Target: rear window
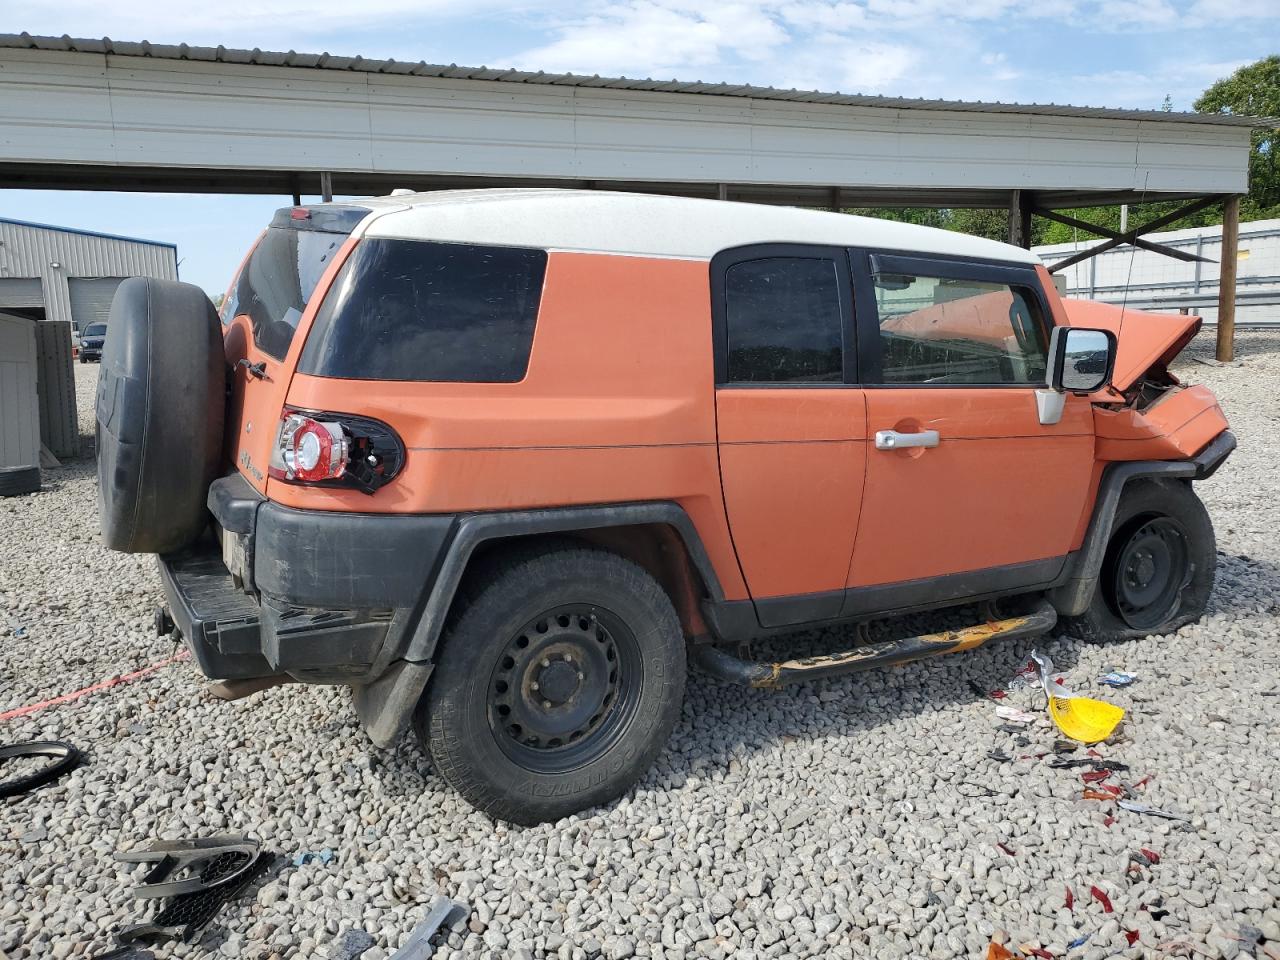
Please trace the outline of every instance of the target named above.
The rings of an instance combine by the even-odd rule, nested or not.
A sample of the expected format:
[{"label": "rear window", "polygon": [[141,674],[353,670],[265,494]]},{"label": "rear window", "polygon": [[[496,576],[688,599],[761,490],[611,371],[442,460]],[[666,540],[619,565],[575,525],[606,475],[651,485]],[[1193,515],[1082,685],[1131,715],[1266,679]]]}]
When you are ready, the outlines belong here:
[{"label": "rear window", "polygon": [[251,322],[254,341],[261,350],[280,361],[286,355],[300,319],[321,276],[346,238],[346,234],[272,226],[266,231],[244,266],[222,307],[221,313],[224,324],[241,315],[247,315]]},{"label": "rear window", "polygon": [[527,370],[547,258],[544,250],[392,239],[365,239],[358,245],[340,271],[318,313],[298,366],[301,373],[331,378],[455,382],[518,382]]}]

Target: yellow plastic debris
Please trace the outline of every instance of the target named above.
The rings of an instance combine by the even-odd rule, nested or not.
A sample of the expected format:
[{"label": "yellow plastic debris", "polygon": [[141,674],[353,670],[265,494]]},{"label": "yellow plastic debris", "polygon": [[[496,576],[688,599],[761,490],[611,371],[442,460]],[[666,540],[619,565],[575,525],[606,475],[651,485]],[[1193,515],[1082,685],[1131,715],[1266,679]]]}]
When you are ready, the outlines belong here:
[{"label": "yellow plastic debris", "polygon": [[1123,708],[1098,700],[1085,697],[1061,697],[1049,696],[1049,713],[1057,726],[1067,737],[1089,745],[1104,740],[1114,731],[1125,715]]}]

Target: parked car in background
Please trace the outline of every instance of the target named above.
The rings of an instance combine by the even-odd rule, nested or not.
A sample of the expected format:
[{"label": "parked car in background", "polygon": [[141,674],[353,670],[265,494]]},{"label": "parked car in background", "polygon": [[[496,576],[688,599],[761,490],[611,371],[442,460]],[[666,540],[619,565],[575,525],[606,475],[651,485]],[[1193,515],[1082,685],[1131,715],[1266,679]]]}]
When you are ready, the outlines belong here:
[{"label": "parked car in background", "polygon": [[[1034,255],[1016,247],[930,228],[786,208],[595,191],[499,190],[431,193],[280,210],[232,282],[220,316],[200,289],[173,281],[126,280],[113,303],[98,396],[100,497],[104,539],[112,549],[157,553],[167,605],[156,617],[161,633],[177,628],[205,674],[258,690],[264,677],[351,686],[358,718],[376,743],[389,746],[412,723],[441,776],[481,810],[518,823],[552,820],[619,796],[653,763],[680,714],[688,661],[726,681],[767,688],[1063,628],[1097,641],[1169,632],[1201,616],[1215,578],[1214,530],[1191,482],[1211,475],[1235,446],[1214,395],[1180,383],[1167,368],[1201,322],[1062,300]],[[785,661],[752,660],[744,645],[763,636],[962,603],[981,611],[968,629],[866,644],[851,630],[843,649]]]},{"label": "parked car in background", "polygon": [[82,364],[91,361],[100,361],[109,324],[97,322],[88,324],[82,332],[79,339],[79,359]]}]

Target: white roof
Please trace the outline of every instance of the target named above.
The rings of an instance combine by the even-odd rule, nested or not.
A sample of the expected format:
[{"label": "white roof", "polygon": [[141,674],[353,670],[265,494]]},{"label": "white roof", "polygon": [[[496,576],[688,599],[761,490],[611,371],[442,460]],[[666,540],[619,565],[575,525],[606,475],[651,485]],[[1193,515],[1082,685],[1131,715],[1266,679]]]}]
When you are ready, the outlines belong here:
[{"label": "white roof", "polygon": [[857,246],[1038,264],[1040,260],[1027,249],[945,230],[843,214],[757,204],[605,191],[545,189],[493,189],[431,192],[369,200],[376,211],[357,232],[365,236],[534,247],[552,250],[706,260],[723,250],[744,245],[775,242]]}]

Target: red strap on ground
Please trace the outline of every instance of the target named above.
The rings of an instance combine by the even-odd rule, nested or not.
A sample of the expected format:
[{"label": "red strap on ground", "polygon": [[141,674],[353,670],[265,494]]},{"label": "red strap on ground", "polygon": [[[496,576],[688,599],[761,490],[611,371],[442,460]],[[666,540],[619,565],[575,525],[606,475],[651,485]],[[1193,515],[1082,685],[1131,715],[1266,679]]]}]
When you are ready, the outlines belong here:
[{"label": "red strap on ground", "polygon": [[190,658],[190,651],[184,650],[176,655],[131,673],[120,675],[81,689],[47,700],[8,711],[0,714],[0,722],[31,714],[45,708],[74,701],[90,694],[133,681],[177,662],[185,661]]}]

